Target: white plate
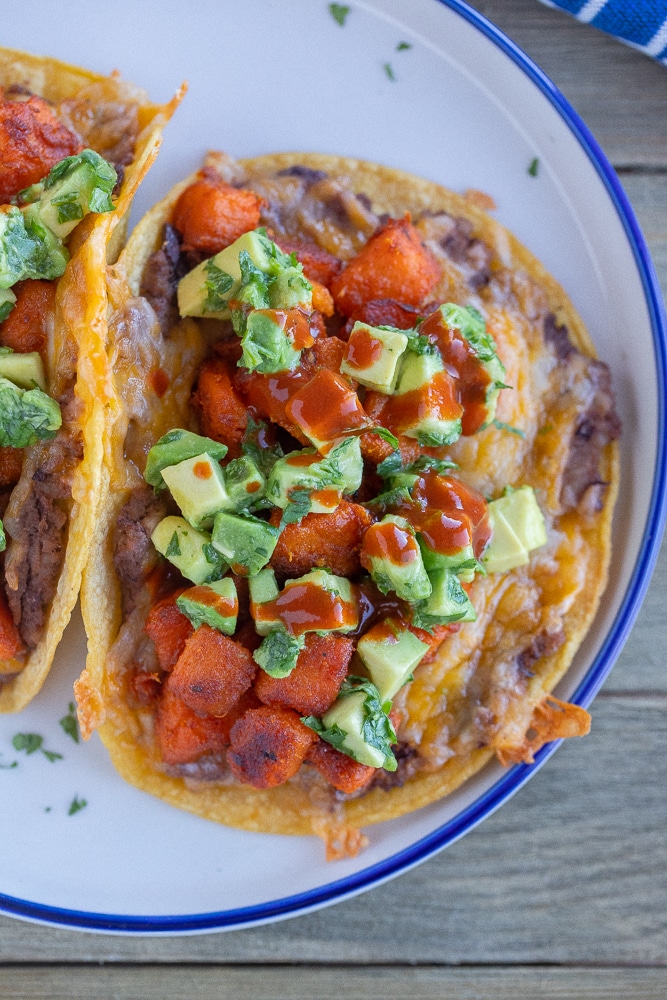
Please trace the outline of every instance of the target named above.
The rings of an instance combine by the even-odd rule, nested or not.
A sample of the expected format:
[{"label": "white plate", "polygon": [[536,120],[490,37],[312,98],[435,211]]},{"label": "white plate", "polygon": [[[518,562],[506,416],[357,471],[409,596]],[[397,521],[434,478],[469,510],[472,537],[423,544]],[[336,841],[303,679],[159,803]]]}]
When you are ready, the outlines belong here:
[{"label": "white plate", "polygon": [[[440,181],[453,189],[478,188],[494,196],[498,215],[543,261],[569,292],[613,372],[623,426],[623,482],[617,517],[611,584],[596,622],[560,692],[587,705],[609,671],[636,614],[655,559],[664,514],[665,446],[663,402],[665,390],[665,325],[656,278],[636,222],[610,166],[574,111],[528,59],[480,16],[456,0],[355,0],[344,27],[336,23],[323,0],[164,0],[151,6],[118,0],[112,5],[71,0],[66,5],[16,5],[3,15],[3,44],[53,56],[103,72],[117,68],[159,100],[167,99],[184,78],[190,91],[166,133],[162,153],[136,201],[138,215],[198,164],[207,148],[222,148],[239,157],[281,150],[322,151],[372,159]],[[9,914],[71,927],[141,933],[191,932],[247,925],[301,913],[366,889],[414,865],[468,831],[529,778],[554,748],[544,748],[535,767],[521,766],[506,772],[493,765],[445,802],[370,829],[371,846],[356,859],[326,865],[319,841],[239,833],[182,813],[122,783],[98,742],[76,746],[59,727],[86,651],[80,623],[72,624],[45,689],[24,714],[0,719],[0,765],[19,760],[18,767],[0,770],[0,909]],[[61,760],[13,752],[11,740],[16,731],[42,733],[45,748],[64,754]],[[75,795],[88,803],[71,817],[67,811]],[[538,176],[527,173],[533,158],[539,158]]]}]

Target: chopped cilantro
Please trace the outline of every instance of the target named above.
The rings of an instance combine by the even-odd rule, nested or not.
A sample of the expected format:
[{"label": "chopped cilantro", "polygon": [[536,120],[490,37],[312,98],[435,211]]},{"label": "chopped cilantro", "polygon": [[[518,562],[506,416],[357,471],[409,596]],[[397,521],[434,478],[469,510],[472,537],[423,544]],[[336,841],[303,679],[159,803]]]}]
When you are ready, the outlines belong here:
[{"label": "chopped cilantro", "polygon": [[348,15],[351,11],[349,6],[336,3],[329,3],[329,11],[334,20],[342,27],[344,26]]},{"label": "chopped cilantro", "polygon": [[404,41],[400,41],[396,47],[396,51],[405,51],[411,49],[412,45],[409,43]]},{"label": "chopped cilantro", "polygon": [[288,504],[284,509],[280,524],[281,529],[287,525],[300,522],[309,512],[311,508],[311,491],[305,488],[297,488],[291,490],[288,496]]},{"label": "chopped cilantro", "polygon": [[383,67],[386,75],[390,81],[395,82],[396,78],[391,64],[388,62],[383,64]]},{"label": "chopped cilantro", "polygon": [[46,750],[43,746],[43,736],[33,733],[16,733],[12,740],[12,744],[15,750],[24,752],[29,755],[39,751],[51,762],[62,759],[62,755],[53,751]]},{"label": "chopped cilantro", "polygon": [[291,635],[281,629],[273,629],[263,640],[260,646],[253,654],[254,661],[269,675],[276,678],[288,677],[296,665],[300,652],[305,648],[305,635]]},{"label": "chopped cilantro", "polygon": [[268,477],[273,466],[278,459],[284,456],[283,448],[278,444],[269,445],[265,439],[270,426],[262,421],[255,421],[250,413],[248,415],[246,429],[241,444],[241,452],[252,460],[263,475]]},{"label": "chopped cilantro", "polygon": [[527,170],[528,174],[532,177],[536,177],[538,175],[539,165],[539,157],[534,157],[531,161]]},{"label": "chopped cilantro", "polygon": [[66,735],[68,735],[75,743],[79,743],[79,735],[78,722],[74,702],[70,702],[68,706],[68,713],[58,721]]},{"label": "chopped cilantro", "polygon": [[371,432],[377,435],[392,446],[395,450],[392,454],[396,454],[396,449],[399,449],[399,440],[392,432],[385,428],[379,425],[372,428]]},{"label": "chopped cilantro", "polygon": [[83,809],[88,805],[87,800],[81,798],[80,800],[76,794],[69,806],[68,815],[71,816],[75,814]]},{"label": "chopped cilantro", "polygon": [[205,285],[207,292],[205,307],[205,312],[220,312],[227,308],[227,295],[234,284],[234,280],[231,275],[217,267],[212,260],[208,260],[205,267],[207,278]]},{"label": "chopped cilantro", "polygon": [[510,432],[522,438],[525,438],[525,432],[522,430],[511,425],[496,419],[494,419],[491,423],[496,429]]},{"label": "chopped cilantro", "polygon": [[166,559],[174,556],[179,556],[182,554],[179,542],[178,532],[174,531],[174,532],[165,552]]}]

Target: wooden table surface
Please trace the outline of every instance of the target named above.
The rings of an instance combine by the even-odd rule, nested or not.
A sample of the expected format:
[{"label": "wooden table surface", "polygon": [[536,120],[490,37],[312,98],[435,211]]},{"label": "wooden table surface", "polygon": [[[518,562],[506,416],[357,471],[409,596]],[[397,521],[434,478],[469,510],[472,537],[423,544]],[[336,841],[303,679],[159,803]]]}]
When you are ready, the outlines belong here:
[{"label": "wooden table surface", "polygon": [[[368,998],[537,1000],[667,998],[667,621],[667,548],[665,544],[643,609],[622,655],[593,706],[593,731],[586,740],[563,746],[540,773],[503,808],[463,840],[411,872],[360,897],[323,911],[274,925],[229,933],[177,938],[108,937],[53,929],[0,917],[0,997],[25,998],[210,998],[337,998]],[[664,292],[667,288],[667,68],[534,0],[478,0],[472,5],[494,22],[543,68],[586,121],[618,172],[648,240]]]}]

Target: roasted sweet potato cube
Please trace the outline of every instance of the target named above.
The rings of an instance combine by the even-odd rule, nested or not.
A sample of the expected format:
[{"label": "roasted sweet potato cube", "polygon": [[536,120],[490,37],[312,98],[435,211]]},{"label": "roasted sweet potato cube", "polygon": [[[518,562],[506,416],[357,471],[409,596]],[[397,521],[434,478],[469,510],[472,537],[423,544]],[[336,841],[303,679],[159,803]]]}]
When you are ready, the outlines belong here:
[{"label": "roasted sweet potato cube", "polygon": [[376,773],[377,769],[358,762],[341,752],[323,740],[319,739],[308,750],[307,761],[315,767],[327,782],[343,793],[350,794],[358,791],[368,785]]},{"label": "roasted sweet potato cube", "polygon": [[313,633],[307,635],[305,648],[300,653],[295,667],[287,677],[273,678],[260,669],[255,682],[255,692],[266,705],[280,705],[293,709],[303,715],[322,715],[332,704],[348,671],[348,666],[354,651],[354,642],[344,636],[334,635],[320,636]]},{"label": "roasted sweet potato cube", "polygon": [[23,643],[18,629],[15,625],[4,594],[0,594],[0,659],[11,659],[17,655],[23,648]]},{"label": "roasted sweet potato cube", "polygon": [[406,305],[389,298],[371,300],[362,304],[350,316],[345,327],[345,337],[349,336],[354,323],[358,321],[373,326],[391,326],[398,329],[405,330],[415,327],[421,314],[418,308]]},{"label": "roasted sweet potato cube", "polygon": [[261,707],[262,703],[255,692],[253,688],[249,688],[240,698],[225,716],[218,719],[221,724],[221,738],[225,740],[226,745],[229,745],[231,738],[231,731],[234,725],[247,711]]},{"label": "roasted sweet potato cube", "polygon": [[[373,518],[364,507],[343,499],[335,510],[328,514],[308,514],[299,523],[289,524],[282,531],[271,559],[271,567],[282,577],[297,577],[305,574],[315,567],[327,567],[336,575],[351,577],[360,571],[359,551],[365,530],[372,522]],[[281,511],[273,511],[270,522],[279,524]]]},{"label": "roasted sweet potato cube", "polygon": [[177,597],[182,593],[184,588],[179,588],[161,600],[152,607],[147,617],[144,629],[153,642],[160,667],[166,671],[171,670],[183,651],[186,641],[193,633],[193,628],[186,616],[181,612],[176,604]]},{"label": "roasted sweet potato cube", "polygon": [[229,449],[229,458],[236,458],[240,453],[240,447],[247,424],[247,407],[232,383],[233,366],[223,358],[213,358],[204,362],[200,368],[197,386],[192,402],[200,417],[201,428],[204,435],[226,444]]},{"label": "roasted sweet potato cube", "polygon": [[251,685],[257,668],[250,651],[240,644],[207,625],[202,625],[189,638],[167,682],[171,690],[186,704],[195,711],[205,714],[222,717],[228,712]]},{"label": "roasted sweet potato cube", "polygon": [[316,734],[302,723],[297,713],[287,708],[263,706],[246,712],[233,726],[231,732],[231,742],[227,759],[233,774],[242,782],[257,788],[269,788],[282,784],[297,773],[311,745],[317,738]]},{"label": "roasted sweet potato cube", "polygon": [[158,704],[155,723],[155,735],[161,758],[165,763],[175,765],[193,762],[206,753],[217,753],[223,751],[227,745],[225,724],[223,719],[200,716],[179,699],[175,693],[165,683]]},{"label": "roasted sweet potato cube", "polygon": [[181,233],[183,249],[187,252],[197,251],[207,256],[214,255],[231,244],[242,235],[258,226],[263,200],[252,191],[235,188],[212,176],[204,176],[185,189],[180,196],[174,209],[172,220],[174,227]]},{"label": "roasted sweet potato cube", "polygon": [[369,239],[367,243],[340,274],[333,278],[330,289],[338,310],[345,316],[349,316],[367,302],[377,299],[390,298],[409,306],[418,306],[427,298],[441,276],[441,268],[433,254],[422,245],[417,231],[407,216],[402,219],[391,219]]},{"label": "roasted sweet potato cube", "polygon": [[44,358],[48,337],[53,321],[56,286],[54,282],[29,279],[16,284],[13,289],[16,296],[16,303],[7,317],[0,325],[0,345],[21,353],[36,351]]},{"label": "roasted sweet potato cube", "polygon": [[0,148],[2,152],[0,159],[0,204],[6,204],[24,188],[42,179],[57,162],[67,156],[77,153],[83,148],[80,138],[62,124],[48,103],[38,96],[32,96],[26,101],[0,100]]},{"label": "roasted sweet potato cube", "polygon": [[328,288],[332,280],[340,271],[342,267],[342,262],[332,254],[312,241],[298,238],[287,237],[282,235],[277,238],[276,242],[285,253],[295,253],[297,259],[303,266],[304,273],[309,280],[318,282]]}]

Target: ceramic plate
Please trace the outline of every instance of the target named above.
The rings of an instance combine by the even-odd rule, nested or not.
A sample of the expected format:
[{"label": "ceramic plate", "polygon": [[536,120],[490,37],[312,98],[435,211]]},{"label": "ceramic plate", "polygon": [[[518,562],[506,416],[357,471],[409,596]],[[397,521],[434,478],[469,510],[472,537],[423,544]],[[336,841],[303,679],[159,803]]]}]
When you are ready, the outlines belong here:
[{"label": "ceramic plate", "polygon": [[[165,136],[162,153],[137,199],[135,218],[199,163],[207,148],[221,148],[238,157],[295,149],[364,157],[435,179],[454,189],[476,188],[492,194],[499,216],[565,286],[588,326],[601,356],[611,364],[624,428],[622,488],[617,514],[611,583],[591,632],[558,694],[588,704],[612,666],[637,612],[654,562],[664,515],[665,445],[665,327],[657,282],[638,226],[612,169],[577,114],[526,56],[477,14],[456,0],[352,0],[344,25],[337,23],[324,0],[162,0],[151,5],[118,0],[112,5],[69,0],[64,14],[61,5],[17,5],[3,16],[3,44],[50,55],[106,73],[116,68],[159,100],[167,100],[184,78],[190,91]],[[505,771],[493,765],[447,800],[370,830],[370,847],[356,859],[326,865],[320,841],[236,832],[180,812],[128,786],[116,775],[98,741],[76,745],[58,722],[67,715],[73,681],[84,663],[85,643],[78,619],[68,631],[46,687],[24,714],[0,719],[0,909],[9,914],[68,927],[135,933],[182,933],[250,925],[304,912],[370,888],[420,862],[471,829],[527,780],[555,748],[545,747],[534,766]],[[29,755],[12,749],[16,732],[42,734],[42,748]],[[538,158],[537,177],[527,169]]]}]

